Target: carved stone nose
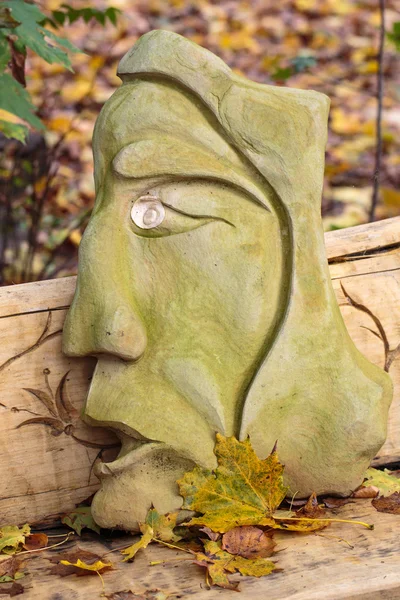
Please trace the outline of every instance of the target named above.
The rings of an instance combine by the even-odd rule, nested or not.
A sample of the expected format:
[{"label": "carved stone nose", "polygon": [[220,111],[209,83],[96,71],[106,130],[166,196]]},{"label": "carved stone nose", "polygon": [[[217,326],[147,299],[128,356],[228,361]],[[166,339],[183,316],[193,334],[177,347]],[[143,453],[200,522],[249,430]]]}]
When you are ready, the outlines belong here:
[{"label": "carved stone nose", "polygon": [[93,307],[93,303],[81,293],[76,296],[68,314],[64,327],[63,342],[63,352],[72,357],[103,354],[109,354],[127,361],[140,359],[147,345],[147,338],[145,328],[139,316],[135,314],[134,308],[120,298],[114,296],[111,290],[101,307]]}]

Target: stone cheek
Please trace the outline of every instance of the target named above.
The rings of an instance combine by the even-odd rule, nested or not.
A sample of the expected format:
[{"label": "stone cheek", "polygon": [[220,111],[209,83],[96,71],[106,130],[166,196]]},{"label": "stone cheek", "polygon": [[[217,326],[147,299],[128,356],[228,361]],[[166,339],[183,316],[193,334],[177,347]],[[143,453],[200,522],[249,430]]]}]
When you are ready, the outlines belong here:
[{"label": "stone cheek", "polygon": [[98,469],[102,484],[92,507],[99,525],[133,530],[152,504],[163,514],[181,507],[175,480],[195,463],[211,469],[216,465],[213,450],[216,431],[243,439],[248,435],[260,457],[267,456],[276,439],[291,491],[305,496],[312,492],[347,493],[361,482],[366,467],[383,442],[392,390],[388,375],[368,362],[357,350],[346,332],[331,286],[324,252],[320,205],[329,100],[319,93],[258,85],[236,76],[214,55],[171,32],[158,31],[145,35],[121,61],[119,71],[124,83],[102,109],[93,138],[97,195],[95,209],[81,246],[78,285],[64,331],[64,351],[71,356],[97,355],[98,363],[85,408],[85,418],[90,424],[110,426],[121,435],[122,447],[119,459]]}]

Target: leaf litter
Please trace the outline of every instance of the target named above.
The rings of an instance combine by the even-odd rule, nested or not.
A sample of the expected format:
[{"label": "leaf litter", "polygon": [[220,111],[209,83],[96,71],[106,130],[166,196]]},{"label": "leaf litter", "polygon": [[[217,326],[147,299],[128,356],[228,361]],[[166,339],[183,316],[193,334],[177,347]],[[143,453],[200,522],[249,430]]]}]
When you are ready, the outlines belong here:
[{"label": "leaf litter", "polygon": [[[283,480],[284,467],[279,461],[276,446],[265,460],[260,460],[255,453],[249,440],[241,441],[217,434],[215,449],[218,466],[214,471],[204,470],[197,466],[178,481],[183,501],[183,509],[193,511],[189,522],[178,520],[179,512],[163,515],[153,507],[149,510],[144,523],[140,525],[141,538],[133,544],[121,550],[124,562],[132,561],[138,552],[155,542],[186,553],[190,562],[205,569],[207,584],[238,591],[238,583],[229,579],[235,573],[247,576],[260,577],[281,571],[277,563],[268,559],[276,554],[276,543],[272,536],[277,529],[303,533],[317,533],[335,522],[359,524],[371,529],[371,525],[357,521],[331,518],[327,515],[326,508],[336,508],[350,499],[326,498],[321,505],[315,493],[305,500],[290,502],[290,510],[284,510],[281,505],[287,493]],[[55,547],[68,541],[72,531],[63,541],[48,547],[48,536],[43,533],[31,533],[29,524],[21,526],[7,525],[0,528],[0,554],[11,556],[0,561],[0,584],[18,586],[2,592],[16,594],[22,593],[24,588],[15,582],[26,575],[19,570],[20,563],[15,555],[22,552],[27,554]],[[115,564],[104,559],[108,553],[101,555],[77,547],[73,550],[58,553],[48,559],[55,564],[50,573],[63,577],[71,575],[99,575],[105,595],[102,574],[113,569]],[[391,495],[374,497],[373,504],[377,510],[400,515],[400,480],[386,472],[369,469],[363,484],[353,497],[372,497],[372,491]],[[98,531],[89,507],[80,506],[62,517],[63,522],[80,534],[84,527]],[[114,598],[153,598],[170,597],[160,590],[157,594],[145,596],[129,591],[115,593]],[[168,561],[153,561],[151,566]],[[297,505],[297,512],[291,509]]]}]

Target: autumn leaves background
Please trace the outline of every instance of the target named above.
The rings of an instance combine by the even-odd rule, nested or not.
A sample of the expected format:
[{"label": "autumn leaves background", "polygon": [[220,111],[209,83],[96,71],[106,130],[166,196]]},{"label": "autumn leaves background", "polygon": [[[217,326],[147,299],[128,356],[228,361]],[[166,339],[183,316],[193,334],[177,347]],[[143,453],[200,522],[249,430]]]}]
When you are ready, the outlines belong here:
[{"label": "autumn leaves background", "polygon": [[[48,21],[45,27],[74,44],[82,53],[69,54],[74,72],[57,63],[49,64],[28,48],[26,63],[26,87],[46,128],[43,133],[33,132],[26,146],[3,139],[0,166],[1,221],[0,268],[1,283],[6,284],[76,274],[78,246],[93,205],[94,196],[91,140],[94,123],[101,107],[121,82],[116,75],[117,62],[144,32],[161,28],[173,30],[208,48],[219,56],[237,72],[262,83],[318,90],[327,94],[332,101],[323,204],[325,229],[355,225],[368,220],[375,166],[377,61],[380,16],[376,0],[284,0],[278,3],[264,0],[134,0],[97,1],[90,3],[92,18],[77,17],[58,0],[45,0],[39,7],[58,27],[54,30]],[[386,36],[384,57],[383,140],[380,198],[376,218],[395,216],[400,213],[400,108],[396,78],[400,55],[396,48],[396,25],[400,20],[396,0],[386,0]],[[74,10],[88,7],[84,0],[73,2]],[[121,11],[112,13],[112,19],[103,15],[111,7]],[[58,22],[52,11],[58,12]]]}]

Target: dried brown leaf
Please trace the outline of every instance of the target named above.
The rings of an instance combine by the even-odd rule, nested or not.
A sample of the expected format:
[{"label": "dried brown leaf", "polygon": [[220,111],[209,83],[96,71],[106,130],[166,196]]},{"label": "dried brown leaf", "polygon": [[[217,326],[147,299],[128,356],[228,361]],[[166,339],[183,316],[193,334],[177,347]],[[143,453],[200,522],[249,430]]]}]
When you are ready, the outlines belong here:
[{"label": "dried brown leaf", "polygon": [[323,516],[326,512],[324,508],[319,505],[317,497],[314,491],[305,505],[296,512],[296,516],[317,519]]},{"label": "dried brown leaf", "polygon": [[194,563],[200,566],[205,567],[213,585],[227,589],[238,590],[238,584],[230,582],[228,575],[232,573],[241,573],[241,575],[259,577],[268,575],[278,569],[274,563],[264,558],[256,558],[248,559],[238,555],[233,555],[222,549],[221,543],[210,540],[204,540],[204,551],[197,554]]},{"label": "dried brown leaf", "polygon": [[376,487],[371,485],[366,487],[361,486],[353,492],[352,497],[355,498],[376,498],[379,494],[379,488]]},{"label": "dried brown leaf", "polygon": [[8,576],[13,578],[18,570],[20,565],[20,563],[16,557],[14,556],[11,557],[1,561],[0,564],[0,577],[7,576]]},{"label": "dried brown leaf", "polygon": [[209,527],[205,526],[205,527],[199,529],[199,531],[204,532],[208,537],[210,539],[213,541],[217,541],[219,539],[220,535],[219,533],[216,533],[212,531]]},{"label": "dried brown leaf", "polygon": [[383,496],[372,500],[372,505],[380,512],[398,515],[400,515],[400,492],[396,492],[386,497]]},{"label": "dried brown leaf", "polygon": [[2,584],[0,590],[0,596],[2,595],[7,596],[5,595],[12,597],[23,594],[24,592],[24,588],[21,584],[16,582],[12,582],[11,584]]},{"label": "dried brown leaf", "polygon": [[276,544],[273,539],[265,534],[263,530],[253,526],[237,527],[224,534],[222,538],[222,548],[231,554],[241,556],[245,558],[265,558],[269,557],[273,554]]},{"label": "dried brown leaf", "polygon": [[48,543],[48,536],[43,533],[35,533],[26,537],[23,546],[26,550],[34,550],[46,547]]},{"label": "dried brown leaf", "polygon": [[351,498],[343,498],[327,497],[329,498],[324,498],[323,502],[328,509],[340,508],[350,502],[351,502]]}]

